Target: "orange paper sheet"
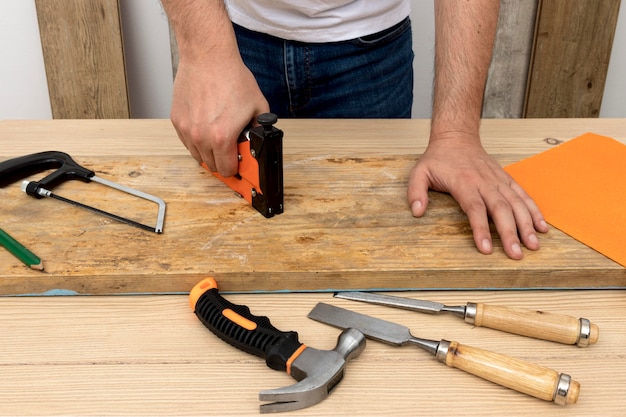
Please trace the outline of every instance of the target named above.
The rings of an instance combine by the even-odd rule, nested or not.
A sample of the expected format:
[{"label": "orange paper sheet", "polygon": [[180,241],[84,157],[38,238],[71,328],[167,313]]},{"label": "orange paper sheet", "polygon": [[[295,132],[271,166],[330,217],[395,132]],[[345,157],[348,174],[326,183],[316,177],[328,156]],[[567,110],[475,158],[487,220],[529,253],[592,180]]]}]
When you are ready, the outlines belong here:
[{"label": "orange paper sheet", "polygon": [[586,133],[549,150],[508,166],[504,168],[526,191],[538,205],[548,223],[620,264],[626,267],[626,145],[611,138],[590,133]]}]

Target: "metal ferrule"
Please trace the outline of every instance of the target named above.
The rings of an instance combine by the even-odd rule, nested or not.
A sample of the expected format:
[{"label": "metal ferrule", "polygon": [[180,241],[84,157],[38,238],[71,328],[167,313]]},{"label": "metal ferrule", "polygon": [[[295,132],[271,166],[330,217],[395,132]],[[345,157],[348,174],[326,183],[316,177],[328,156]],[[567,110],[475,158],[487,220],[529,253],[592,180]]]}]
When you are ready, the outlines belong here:
[{"label": "metal ferrule", "polygon": [[589,345],[589,341],[591,334],[591,324],[589,320],[585,318],[579,318],[579,333],[577,342],[577,346],[582,347],[586,347]]},{"label": "metal ferrule", "polygon": [[435,354],[436,359],[440,362],[445,363],[447,355],[448,355],[450,344],[450,342],[442,339],[439,343]]},{"label": "metal ferrule", "polygon": [[474,324],[475,322],[476,317],[477,313],[477,305],[476,303],[468,302],[465,307],[465,312],[464,321],[467,323]]},{"label": "metal ferrule", "polygon": [[566,405],[567,397],[569,392],[571,381],[571,377],[566,374],[560,374],[559,379],[555,393],[553,399],[554,403],[561,405]]}]

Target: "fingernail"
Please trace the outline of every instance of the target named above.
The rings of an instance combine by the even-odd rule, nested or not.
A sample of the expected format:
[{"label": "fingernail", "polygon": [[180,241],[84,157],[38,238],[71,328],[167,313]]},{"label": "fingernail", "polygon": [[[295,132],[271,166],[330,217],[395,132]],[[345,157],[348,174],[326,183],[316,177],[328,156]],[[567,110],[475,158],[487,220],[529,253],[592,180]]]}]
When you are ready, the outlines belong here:
[{"label": "fingernail", "polygon": [[481,243],[481,244],[483,251],[488,252],[489,252],[492,250],[491,243],[488,239],[484,239]]},{"label": "fingernail", "polygon": [[514,243],[511,247],[512,252],[516,255],[522,255],[522,253],[520,245],[518,243]]},{"label": "fingernail", "polygon": [[533,244],[534,245],[539,243],[537,236],[534,234],[532,234],[528,236],[529,243]]},{"label": "fingernail", "polygon": [[541,220],[540,223],[543,228],[548,228],[548,225],[546,221],[545,220]]},{"label": "fingernail", "polygon": [[413,202],[411,208],[413,214],[416,215],[419,213],[421,213],[422,203],[420,200],[417,200]]}]

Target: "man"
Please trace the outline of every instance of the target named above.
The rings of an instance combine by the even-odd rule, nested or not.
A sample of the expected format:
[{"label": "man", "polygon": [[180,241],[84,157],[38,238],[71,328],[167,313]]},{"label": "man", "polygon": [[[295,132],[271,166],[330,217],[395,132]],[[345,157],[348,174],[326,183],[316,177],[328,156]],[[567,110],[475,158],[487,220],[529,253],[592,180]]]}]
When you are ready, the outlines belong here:
[{"label": "man", "polygon": [[[412,85],[411,53],[409,21],[410,0],[316,0],[287,1],[283,0],[162,0],[178,41],[180,59],[174,89],[171,119],[181,140],[194,158],[227,177],[237,172],[236,140],[240,132],[259,114],[271,110],[281,117],[409,117]],[[512,259],[523,258],[522,245],[532,250],[540,249],[536,232],[546,232],[548,227],[535,203],[483,148],[480,141],[479,128],[483,94],[495,36],[499,6],[498,0],[435,0],[435,81],[429,145],[410,173],[407,197],[413,216],[421,217],[428,206],[428,189],[451,193],[468,217],[476,246],[481,253],[490,254],[493,250],[489,222],[491,218],[501,239],[505,253]]]}]

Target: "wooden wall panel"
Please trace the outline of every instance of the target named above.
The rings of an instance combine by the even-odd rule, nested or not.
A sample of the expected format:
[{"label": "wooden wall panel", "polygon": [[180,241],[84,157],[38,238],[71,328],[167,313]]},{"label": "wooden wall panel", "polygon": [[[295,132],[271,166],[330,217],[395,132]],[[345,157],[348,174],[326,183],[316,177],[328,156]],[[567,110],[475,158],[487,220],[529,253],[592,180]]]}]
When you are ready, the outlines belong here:
[{"label": "wooden wall panel", "polygon": [[118,0],[35,0],[41,37],[53,118],[57,119],[112,118],[130,118]]},{"label": "wooden wall panel", "polygon": [[177,42],[174,32],[170,24],[169,28],[170,42],[172,68],[173,78],[175,78],[177,73],[179,58],[179,54]]},{"label": "wooden wall panel", "polygon": [[483,118],[520,118],[523,113],[529,64],[532,51],[537,5],[537,0],[502,0],[492,61],[486,86],[483,110]]},{"label": "wooden wall panel", "polygon": [[524,117],[598,117],[599,115],[620,3],[620,0],[540,0],[538,7],[534,47],[530,67]]}]

